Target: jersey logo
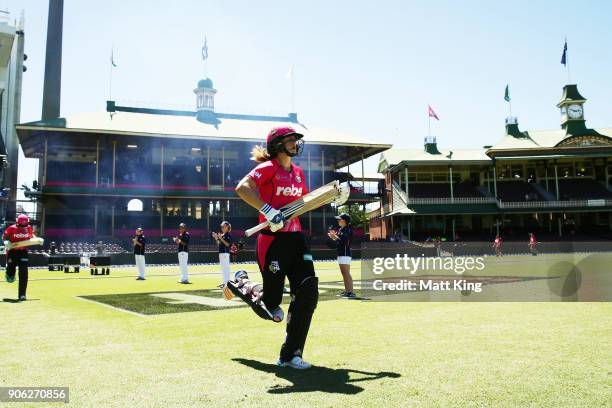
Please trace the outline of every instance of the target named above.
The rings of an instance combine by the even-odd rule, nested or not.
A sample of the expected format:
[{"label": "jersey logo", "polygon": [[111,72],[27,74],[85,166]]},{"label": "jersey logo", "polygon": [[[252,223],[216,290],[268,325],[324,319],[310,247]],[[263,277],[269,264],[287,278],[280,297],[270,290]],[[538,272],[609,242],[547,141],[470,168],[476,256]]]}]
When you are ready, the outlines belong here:
[{"label": "jersey logo", "polygon": [[295,178],[297,183],[301,183],[302,181],[302,179],[298,174]]},{"label": "jersey logo", "polygon": [[29,234],[25,233],[16,233],[12,235],[14,236],[12,237],[17,238],[29,238]]},{"label": "jersey logo", "polygon": [[261,173],[260,173],[256,171],[254,171],[253,175],[254,173],[254,175],[257,179],[261,178]]},{"label": "jersey logo", "polygon": [[271,261],[270,266],[269,264],[269,269],[273,274],[279,271],[280,271],[279,261]]},{"label": "jersey logo", "polygon": [[291,187],[286,187],[278,186],[276,191],[276,195],[279,196],[281,195],[286,196],[301,196],[302,194],[303,188],[292,185]]}]

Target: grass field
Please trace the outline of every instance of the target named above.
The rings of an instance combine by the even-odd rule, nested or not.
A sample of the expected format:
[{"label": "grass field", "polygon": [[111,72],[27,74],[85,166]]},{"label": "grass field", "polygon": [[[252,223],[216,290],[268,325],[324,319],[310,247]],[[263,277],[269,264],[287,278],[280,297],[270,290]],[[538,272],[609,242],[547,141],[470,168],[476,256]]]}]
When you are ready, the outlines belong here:
[{"label": "grass field", "polygon": [[[214,289],[220,278],[216,266],[191,266],[192,285],[178,285],[178,267],[149,267],[147,281],[135,281],[135,268],[112,269],[110,277],[32,270],[27,303],[0,302],[2,320],[0,350],[0,386],[70,386],[70,405],[98,407],[243,406],[308,406],[325,407],[348,406],[510,406],[599,407],[612,405],[612,303],[517,302],[513,303],[408,302],[347,301],[335,297],[334,283],[341,278],[335,263],[317,263],[317,271],[322,283],[322,292],[305,351],[305,358],[317,366],[305,372],[274,366],[284,334],[284,326],[259,319],[247,307],[214,307],[221,292]],[[17,283],[1,282],[0,298],[16,298]],[[353,262],[353,271],[358,272],[359,262]],[[254,272],[255,264],[243,268]],[[209,301],[197,303],[202,296]]]}]

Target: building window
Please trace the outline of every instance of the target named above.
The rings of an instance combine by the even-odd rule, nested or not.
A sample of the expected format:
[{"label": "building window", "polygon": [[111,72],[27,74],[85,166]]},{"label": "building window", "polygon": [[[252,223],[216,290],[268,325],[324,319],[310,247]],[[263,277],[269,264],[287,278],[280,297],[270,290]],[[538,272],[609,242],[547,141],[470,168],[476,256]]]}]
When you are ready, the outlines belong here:
[{"label": "building window", "polygon": [[133,199],[129,201],[127,205],[127,211],[143,211],[143,203],[141,200],[137,199]]}]

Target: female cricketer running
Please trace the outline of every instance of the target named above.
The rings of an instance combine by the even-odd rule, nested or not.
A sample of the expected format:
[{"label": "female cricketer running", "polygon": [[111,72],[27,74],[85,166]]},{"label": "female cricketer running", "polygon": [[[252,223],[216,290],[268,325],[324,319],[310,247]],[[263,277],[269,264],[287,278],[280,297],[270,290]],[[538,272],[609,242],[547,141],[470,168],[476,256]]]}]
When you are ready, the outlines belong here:
[{"label": "female cricketer running", "polygon": [[[7,262],[5,276],[6,281],[10,283],[15,281],[16,268],[18,267],[19,271],[18,297],[20,301],[26,301],[26,291],[28,283],[28,251],[27,247],[13,248],[7,252]],[[2,239],[10,241],[12,243],[28,240],[35,237],[33,231],[28,215],[20,214],[17,218],[16,224],[8,227],[3,234]]]},{"label": "female cricketer running", "polygon": [[290,281],[291,300],[287,317],[286,339],[281,348],[278,365],[301,369],[311,368],[311,365],[302,359],[304,348],[312,317],[318,301],[318,279],[315,274],[312,258],[297,217],[287,221],[279,209],[307,193],[304,174],[301,168],[291,163],[293,157],[299,154],[303,148],[302,134],[297,133],[292,127],[280,127],[270,130],[266,140],[266,147],[256,146],[252,152],[252,159],[260,164],[241,180],[236,189],[237,194],[247,203],[260,211],[260,222],[269,221],[269,229],[262,230],[257,239],[257,254],[259,267],[263,278],[263,295],[262,300],[267,310],[271,312],[274,321],[279,322],[283,319],[283,312],[280,306],[282,300],[285,277]]}]

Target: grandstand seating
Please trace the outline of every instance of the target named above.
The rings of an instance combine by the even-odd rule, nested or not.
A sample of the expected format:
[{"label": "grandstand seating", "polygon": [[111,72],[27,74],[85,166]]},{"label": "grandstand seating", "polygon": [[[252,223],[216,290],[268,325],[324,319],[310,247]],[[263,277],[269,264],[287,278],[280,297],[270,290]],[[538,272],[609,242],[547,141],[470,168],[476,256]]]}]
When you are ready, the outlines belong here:
[{"label": "grandstand seating", "polygon": [[[450,198],[450,185],[447,183],[411,183],[408,188],[410,198]],[[453,196],[457,198],[480,197],[484,196],[470,183],[455,183],[453,186]]]},{"label": "grandstand seating", "polygon": [[[612,193],[604,186],[600,182],[589,179],[575,179],[569,180],[565,179],[563,180],[559,180],[559,187],[560,193],[559,197],[561,200],[584,199],[612,199]],[[555,187],[553,182],[552,188],[554,192]]]},{"label": "grandstand seating", "polygon": [[497,191],[498,197],[501,201],[512,202],[539,201],[547,201],[535,188],[531,183],[527,183],[520,181],[506,181],[504,182],[497,182]]}]

